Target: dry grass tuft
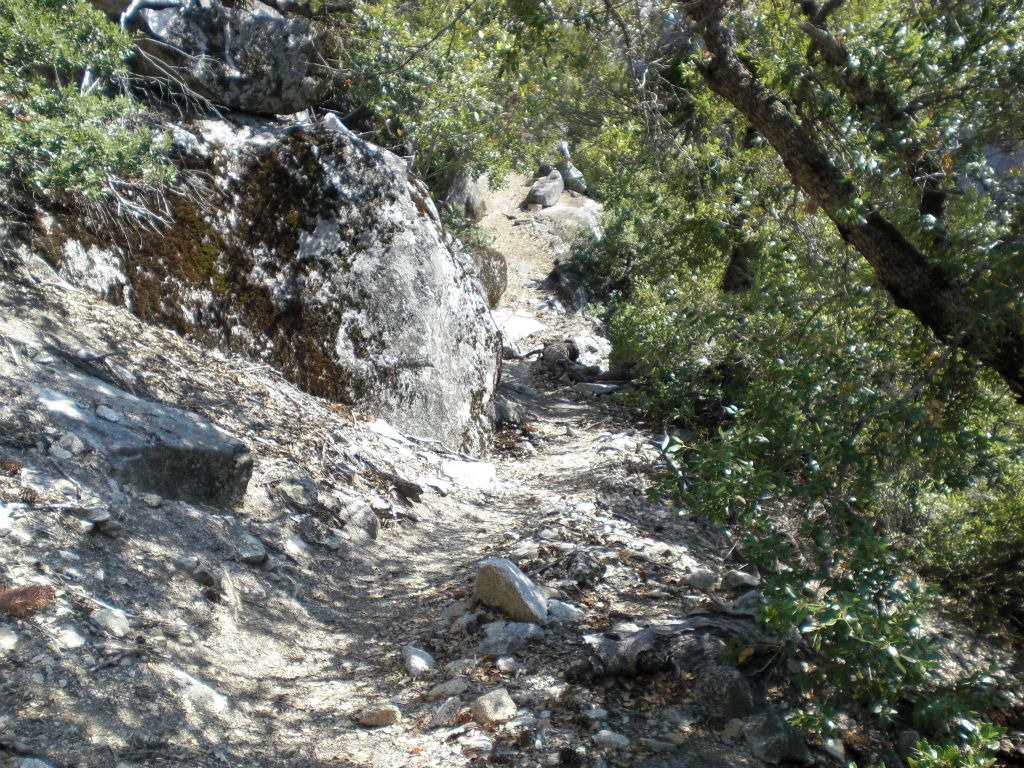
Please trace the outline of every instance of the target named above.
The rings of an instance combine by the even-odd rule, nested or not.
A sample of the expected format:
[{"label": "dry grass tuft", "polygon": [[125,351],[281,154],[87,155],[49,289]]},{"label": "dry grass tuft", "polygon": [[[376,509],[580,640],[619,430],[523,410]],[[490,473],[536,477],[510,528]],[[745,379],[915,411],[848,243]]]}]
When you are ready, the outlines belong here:
[{"label": "dry grass tuft", "polygon": [[30,585],[26,586],[0,590],[0,612],[10,617],[18,619],[26,619],[49,608],[55,601],[55,591],[52,587],[43,585]]},{"label": "dry grass tuft", "polygon": [[8,457],[2,457],[0,460],[0,472],[10,476],[15,476],[19,474],[23,468],[22,464]]}]

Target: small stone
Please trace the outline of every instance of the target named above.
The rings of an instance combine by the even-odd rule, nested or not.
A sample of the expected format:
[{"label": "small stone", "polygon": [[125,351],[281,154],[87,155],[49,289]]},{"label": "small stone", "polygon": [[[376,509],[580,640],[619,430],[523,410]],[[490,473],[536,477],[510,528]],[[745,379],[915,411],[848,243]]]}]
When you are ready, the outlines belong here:
[{"label": "small stone", "polygon": [[436,666],[436,662],[432,655],[422,650],[411,645],[407,645],[402,648],[402,658],[408,673],[414,678],[432,672]]},{"label": "small stone", "polygon": [[5,627],[0,627],[0,651],[12,651],[17,644],[18,636],[14,631]]},{"label": "small stone", "polygon": [[121,415],[112,408],[104,404],[102,404],[96,407],[96,414],[101,418],[112,423],[117,423],[121,421]]},{"label": "small stone", "polygon": [[620,749],[628,748],[630,744],[629,738],[624,735],[608,729],[603,729],[594,734],[593,739],[597,745],[609,748]]},{"label": "small stone", "polygon": [[493,750],[493,741],[484,734],[474,733],[459,738],[458,743],[468,750],[477,752],[488,753]]},{"label": "small stone", "polygon": [[74,627],[68,627],[61,629],[58,633],[58,639],[61,645],[67,649],[76,649],[81,647],[86,644],[86,640]]},{"label": "small stone", "polygon": [[49,447],[48,451],[49,455],[58,460],[68,460],[72,458],[71,452],[63,448],[55,443]]},{"label": "small stone", "polygon": [[494,663],[499,671],[506,675],[515,675],[523,669],[523,666],[512,657],[501,657]]},{"label": "small stone", "polygon": [[572,624],[584,621],[586,617],[586,613],[581,609],[575,605],[558,600],[549,600],[547,605],[549,618],[554,621],[562,623]]},{"label": "small stone", "polygon": [[357,717],[359,724],[368,727],[382,727],[392,725],[402,720],[402,714],[398,707],[393,705],[383,705],[370,707],[361,711]]},{"label": "small stone", "polygon": [[808,752],[804,738],[780,716],[773,712],[748,718],[743,724],[743,734],[754,756],[761,760],[774,765],[786,760],[791,760],[802,763],[808,760]]},{"label": "small stone", "polygon": [[126,636],[130,630],[130,624],[124,611],[114,608],[101,608],[92,612],[89,619],[100,628],[106,632],[116,637],[120,638]]},{"label": "small stone", "polygon": [[475,720],[482,725],[492,725],[506,722],[517,716],[518,708],[506,689],[502,688],[490,692],[476,699],[471,705],[470,710]]},{"label": "small stone", "polygon": [[267,559],[267,555],[266,548],[260,540],[248,533],[243,533],[240,539],[238,547],[238,558],[240,562],[250,565],[257,566],[263,564]]},{"label": "small stone", "polygon": [[754,588],[760,585],[761,581],[759,576],[740,570],[731,570],[722,577],[721,586],[722,589],[732,591],[750,588]]},{"label": "small stone", "polygon": [[464,677],[457,677],[441,683],[435,686],[427,692],[426,697],[431,700],[436,700],[459,695],[466,692],[469,688],[469,681]]},{"label": "small stone", "polygon": [[714,572],[707,569],[697,569],[684,576],[682,580],[686,585],[703,590],[709,590],[714,588],[718,582],[718,577]]},{"label": "small stone", "polygon": [[602,707],[596,706],[589,706],[582,711],[583,716],[588,720],[594,722],[607,720],[608,716],[608,711]]},{"label": "small stone", "polygon": [[698,678],[695,685],[695,698],[708,717],[725,719],[743,717],[750,714],[754,709],[752,692],[748,681],[740,671],[731,667],[713,665],[707,668]]},{"label": "small stone", "polygon": [[453,696],[446,699],[435,712],[428,725],[429,728],[450,727],[456,724],[460,713],[462,704],[461,699],[457,696]]},{"label": "small stone", "polygon": [[163,503],[162,497],[156,494],[146,494],[141,497],[143,501],[149,508],[159,508]]},{"label": "small stone", "polygon": [[507,559],[491,557],[483,561],[477,571],[474,597],[483,604],[501,611],[511,618],[520,621],[544,625],[547,620],[547,612],[546,599],[536,585],[513,563]]}]

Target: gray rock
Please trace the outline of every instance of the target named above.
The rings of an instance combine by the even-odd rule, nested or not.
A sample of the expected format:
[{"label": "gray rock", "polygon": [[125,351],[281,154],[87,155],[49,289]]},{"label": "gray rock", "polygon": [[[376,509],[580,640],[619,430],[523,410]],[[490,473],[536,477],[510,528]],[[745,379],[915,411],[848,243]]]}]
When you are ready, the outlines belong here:
[{"label": "gray rock", "polygon": [[[133,57],[131,66],[142,75],[158,75],[179,96],[191,94],[228,108],[246,112],[270,114],[292,114],[310,107],[322,98],[329,85],[322,66],[322,58],[327,52],[324,34],[307,18],[282,15],[268,5],[257,1],[245,6],[213,0],[188,0],[175,7],[141,10],[128,21],[129,29],[141,33],[138,45],[145,55]],[[111,6],[110,0],[92,0],[97,6]]]},{"label": "gray rock", "polygon": [[357,717],[359,724],[369,727],[382,727],[392,725],[402,720],[402,714],[398,707],[393,705],[383,705],[381,706],[372,706],[365,709],[360,712]]},{"label": "gray rock", "polygon": [[239,561],[250,565],[260,565],[267,560],[267,553],[266,549],[260,540],[253,536],[247,533],[243,533],[238,544],[238,557]]},{"label": "gray rock", "polygon": [[443,201],[454,211],[473,221],[481,221],[486,211],[486,206],[483,194],[477,181],[465,169],[460,169],[453,174],[443,195]]},{"label": "gray rock", "polygon": [[717,574],[710,570],[699,568],[685,575],[682,579],[683,583],[692,587],[703,590],[708,590],[712,589],[717,585],[719,580]]},{"label": "gray rock", "polygon": [[790,760],[803,763],[810,758],[804,738],[780,716],[772,711],[765,714],[753,716],[745,720],[743,726],[743,735],[752,753],[759,759],[771,764],[777,764],[785,760]]},{"label": "gray rock", "polygon": [[721,588],[724,590],[733,591],[743,589],[754,588],[760,585],[761,581],[759,576],[740,570],[731,570],[724,574],[721,581]]},{"label": "gray rock", "polygon": [[587,194],[587,184],[583,174],[570,160],[567,159],[557,163],[556,167],[562,178],[565,189],[580,194]]},{"label": "gray rock", "polygon": [[407,645],[402,648],[402,658],[407,671],[413,678],[428,674],[434,670],[436,666],[436,662],[433,656],[427,652],[412,645]]},{"label": "gray rock", "polygon": [[0,763],[0,767],[5,768],[54,768],[51,764],[36,758],[26,757],[13,757]]},{"label": "gray rock", "polygon": [[90,615],[90,620],[100,629],[113,636],[119,638],[125,637],[130,631],[130,624],[124,611],[114,608],[101,608],[93,611]]},{"label": "gray rock", "polygon": [[593,737],[595,744],[608,748],[619,749],[629,748],[630,742],[629,737],[608,729],[603,729],[595,733]]},{"label": "gray rock", "polygon": [[900,730],[897,739],[896,749],[900,757],[906,759],[912,755],[918,743],[921,739],[921,735],[918,731],[911,729]]},{"label": "gray rock", "polygon": [[516,565],[507,559],[490,557],[481,563],[477,571],[474,598],[486,606],[499,610],[517,621],[530,622],[544,625],[547,620],[547,611],[546,600],[542,592]]},{"label": "gray rock", "polygon": [[558,600],[549,600],[547,606],[549,619],[553,621],[572,624],[584,621],[586,617],[586,613],[581,609],[575,605]]},{"label": "gray rock", "polygon": [[460,695],[466,692],[469,688],[469,681],[464,677],[459,676],[438,684],[427,692],[426,697],[431,700],[436,700]]},{"label": "gray rock", "polygon": [[538,640],[543,637],[543,631],[534,624],[525,622],[517,622],[495,621],[484,626],[485,638],[475,647],[475,652],[482,656],[489,658],[498,658],[512,655],[523,647],[527,642]]},{"label": "gray rock", "polygon": [[580,382],[573,385],[573,388],[580,393],[593,397],[612,394],[622,389],[621,385],[585,382]]},{"label": "gray rock", "polygon": [[502,688],[490,692],[481,696],[472,702],[470,710],[475,721],[482,725],[493,725],[506,722],[516,717],[518,708],[506,689]]},{"label": "gray rock", "polygon": [[557,170],[553,170],[549,175],[536,181],[531,188],[526,200],[526,205],[539,205],[545,208],[555,205],[558,201],[564,189],[564,183],[561,175]]},{"label": "gray rock", "polygon": [[[138,397],[85,373],[70,362],[70,356],[61,354],[45,364],[29,363],[11,371],[16,377],[28,377],[37,397],[40,411],[57,429],[74,433],[108,463],[115,477],[140,489],[169,498],[221,506],[232,506],[242,499],[252,471],[252,458],[245,444],[197,415]],[[98,399],[104,400],[102,407],[117,414],[117,421],[97,415],[101,409],[91,406]]]},{"label": "gray rock", "polygon": [[445,700],[435,712],[431,718],[428,725],[429,728],[449,727],[453,726],[457,722],[462,706],[461,699],[457,696],[452,696]]},{"label": "gray rock", "polygon": [[333,511],[344,526],[344,531],[355,539],[363,539],[376,540],[380,531],[380,520],[372,507],[361,499],[347,496],[332,496],[327,499],[326,506]]},{"label": "gray rock", "polygon": [[297,472],[280,479],[276,484],[276,490],[284,502],[295,511],[306,512],[316,508],[318,501],[318,487],[315,481],[306,472]]},{"label": "gray rock", "polygon": [[749,682],[739,670],[729,667],[713,665],[704,670],[698,677],[695,686],[695,696],[698,704],[709,718],[739,718],[750,714],[754,708],[753,697]]}]

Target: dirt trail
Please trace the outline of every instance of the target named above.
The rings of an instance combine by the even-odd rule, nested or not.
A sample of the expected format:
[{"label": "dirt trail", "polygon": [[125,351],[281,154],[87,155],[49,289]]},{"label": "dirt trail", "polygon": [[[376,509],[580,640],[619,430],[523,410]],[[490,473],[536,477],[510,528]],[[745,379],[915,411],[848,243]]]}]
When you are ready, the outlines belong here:
[{"label": "dirt trail", "polygon": [[[30,484],[41,501],[12,506],[0,538],[0,576],[16,585],[43,578],[59,589],[56,609],[27,623],[0,625],[0,755],[34,755],[55,766],[371,766],[552,765],[574,747],[585,751],[588,765],[636,765],[655,748],[687,742],[690,755],[707,737],[681,705],[688,698],[677,680],[645,681],[642,701],[620,686],[580,687],[566,683],[564,671],[584,655],[580,635],[627,620],[641,625],[675,618],[704,598],[685,586],[685,575],[702,564],[718,567],[730,544],[714,531],[645,500],[656,451],[652,437],[632,427],[624,411],[609,401],[585,397],[525,360],[504,363],[503,389],[524,411],[521,429],[501,435],[500,449],[488,463],[472,462],[331,408],[286,384],[263,367],[214,355],[107,305],[35,277],[3,285],[1,331],[12,360],[26,360],[34,345],[32,321],[70,348],[110,350],[122,366],[153,373],[144,381],[154,397],[195,411],[260,448],[260,459],[241,515],[169,502],[155,509],[111,485],[123,530],[117,539],[87,534],[56,519],[86,481],[103,482],[72,461],[63,469],[45,455],[17,477],[0,480],[8,499]],[[394,504],[395,520],[377,539],[346,547],[343,556],[300,544],[293,533],[301,516],[283,510],[274,489],[298,465],[322,483],[351,486],[369,498],[380,469],[430,480],[421,504]],[[598,331],[599,321],[567,310],[543,282],[557,257],[558,243],[519,209],[524,180],[515,179],[491,194],[483,228],[509,262],[509,288],[499,310],[535,321],[534,332],[516,340],[523,347]],[[459,602],[472,595],[475,565],[487,553],[511,557],[543,587],[585,611],[580,625],[555,625],[500,665],[475,653],[483,623],[497,619]],[[495,688],[506,687],[519,707],[519,718],[498,728],[477,728],[463,713],[455,727],[427,727],[439,703],[429,690],[452,677],[466,680],[462,705]],[[89,622],[92,610],[106,604],[125,607],[132,629],[123,639],[105,637]],[[412,680],[403,667],[401,649],[408,642],[431,651],[439,665],[433,676]],[[243,532],[266,541],[273,557],[260,569],[242,564],[232,552]],[[396,704],[404,718],[395,725],[371,730],[354,722],[359,711],[384,704]],[[196,560],[223,574],[215,601],[190,572]],[[585,590],[567,577],[581,562],[603,573]],[[603,728],[619,731],[629,746],[596,743],[591,732]]]}]

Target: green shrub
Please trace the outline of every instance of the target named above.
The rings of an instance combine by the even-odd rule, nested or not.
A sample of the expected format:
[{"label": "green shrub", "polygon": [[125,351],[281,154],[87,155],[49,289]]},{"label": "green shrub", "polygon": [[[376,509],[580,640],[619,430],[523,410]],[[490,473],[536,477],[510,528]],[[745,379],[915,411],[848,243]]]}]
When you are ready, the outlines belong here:
[{"label": "green shrub", "polygon": [[167,139],[146,125],[143,112],[128,96],[116,95],[124,76],[124,63],[132,49],[131,39],[83,0],[0,0],[0,167],[32,193],[59,197],[66,194],[102,195],[125,183],[158,187],[171,176],[165,158]]}]

